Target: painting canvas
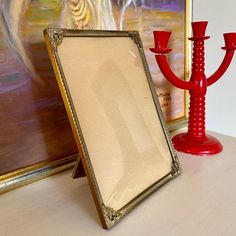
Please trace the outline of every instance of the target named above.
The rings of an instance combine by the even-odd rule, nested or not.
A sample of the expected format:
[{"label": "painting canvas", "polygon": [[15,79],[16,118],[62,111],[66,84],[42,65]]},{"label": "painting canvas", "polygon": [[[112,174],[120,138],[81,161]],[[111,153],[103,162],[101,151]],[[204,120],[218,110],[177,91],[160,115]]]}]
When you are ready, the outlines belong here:
[{"label": "painting canvas", "polygon": [[22,168],[33,166],[36,170],[38,165],[48,165],[56,161],[62,161],[66,158],[73,160],[77,153],[77,149],[67,116],[48,56],[43,37],[43,29],[50,27],[58,27],[84,29],[139,30],[143,42],[148,63],[166,121],[171,121],[185,117],[185,92],[173,88],[162,76],[156,64],[155,59],[149,52],[148,48],[153,46],[152,30],[169,30],[173,32],[170,46],[175,49],[169,58],[172,67],[177,75],[184,77],[185,29],[185,24],[188,5],[184,0],[72,0],[65,1],[59,0],[0,0],[0,135],[0,181],[12,177],[10,173],[19,173]]}]

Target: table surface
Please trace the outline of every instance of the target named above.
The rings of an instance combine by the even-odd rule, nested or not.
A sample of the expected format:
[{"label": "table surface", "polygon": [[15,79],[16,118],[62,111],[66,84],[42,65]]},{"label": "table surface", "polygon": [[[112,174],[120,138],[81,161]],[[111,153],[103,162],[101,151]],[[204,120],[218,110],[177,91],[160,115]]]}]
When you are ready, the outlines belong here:
[{"label": "table surface", "polygon": [[180,176],[164,186],[145,200],[123,219],[114,227],[108,231],[102,229],[88,185],[86,178],[73,180],[71,177],[71,172],[64,172],[29,185],[7,193],[0,196],[0,236],[39,235],[49,236],[58,235],[82,236],[103,235],[117,235],[121,236],[132,235],[143,235],[180,236],[189,235],[204,236],[219,235],[221,236],[236,235],[236,188],[235,184],[236,174],[236,138],[218,134],[214,134],[222,143],[225,149],[222,153],[212,157],[197,157],[179,153],[179,158],[183,171]]}]

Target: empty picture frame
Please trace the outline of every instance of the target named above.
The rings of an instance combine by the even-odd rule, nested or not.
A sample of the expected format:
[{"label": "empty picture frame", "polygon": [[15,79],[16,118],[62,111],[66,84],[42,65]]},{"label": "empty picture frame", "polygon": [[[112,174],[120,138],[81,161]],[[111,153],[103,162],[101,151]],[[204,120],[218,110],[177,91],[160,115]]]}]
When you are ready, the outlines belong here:
[{"label": "empty picture frame", "polygon": [[145,58],[141,41],[138,32],[132,31],[99,31],[54,29],[50,28],[44,31],[46,43],[60,89],[68,114],[77,144],[82,162],[103,228],[107,229],[111,227],[130,211],[136,205],[159,187],[179,174],[180,170],[179,162],[170,142],[169,134],[164,123],[161,111]]}]

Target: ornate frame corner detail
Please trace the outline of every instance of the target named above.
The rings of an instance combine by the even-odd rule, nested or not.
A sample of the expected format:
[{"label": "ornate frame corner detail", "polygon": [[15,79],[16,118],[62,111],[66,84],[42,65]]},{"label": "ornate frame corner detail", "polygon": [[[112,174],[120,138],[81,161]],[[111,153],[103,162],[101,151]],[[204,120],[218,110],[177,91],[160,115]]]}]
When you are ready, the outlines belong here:
[{"label": "ornate frame corner detail", "polygon": [[47,30],[49,31],[48,32],[50,39],[51,37],[51,43],[54,49],[56,50],[58,46],[62,43],[64,37],[65,31],[64,29],[56,29],[51,28]]},{"label": "ornate frame corner detail", "polygon": [[131,38],[135,43],[136,44],[137,44],[139,48],[143,48],[142,42],[139,34],[137,31],[128,31],[128,33]]},{"label": "ornate frame corner detail", "polygon": [[174,178],[180,175],[182,171],[179,161],[176,159],[173,164],[172,167],[171,176]]},{"label": "ornate frame corner detail", "polygon": [[121,219],[122,215],[121,213],[114,210],[113,208],[106,206],[103,203],[102,208],[102,209],[104,213],[106,223],[108,228],[110,228]]}]

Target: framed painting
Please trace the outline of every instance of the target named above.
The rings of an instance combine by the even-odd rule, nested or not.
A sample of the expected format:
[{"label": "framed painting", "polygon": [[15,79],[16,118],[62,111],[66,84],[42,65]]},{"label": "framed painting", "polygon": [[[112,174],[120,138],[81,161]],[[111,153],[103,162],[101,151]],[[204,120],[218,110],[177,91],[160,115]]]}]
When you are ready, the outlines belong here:
[{"label": "framed painting", "polygon": [[187,54],[188,46],[185,39],[188,34],[191,10],[191,1],[179,0],[125,0],[121,1],[115,0],[97,0],[93,1],[85,0],[0,0],[0,115],[0,192],[4,192],[70,167],[74,164],[77,154],[77,149],[67,116],[48,56],[43,37],[43,29],[50,27],[60,27],[82,29],[119,30],[139,30],[142,39],[145,53],[164,116],[170,127],[177,125],[186,120],[186,101],[184,92],[174,88],[164,79],[155,63],[154,58],[147,49],[153,45],[152,30],[161,29],[173,31],[171,44],[174,50],[169,59],[174,72],[184,78],[187,71],[188,58]]},{"label": "framed painting", "polygon": [[65,104],[82,162],[100,219],[102,226],[106,229],[110,228],[121,219],[140,202],[162,185],[180,174],[180,166],[176,154],[173,149],[163,116],[146,61],[141,40],[137,31],[106,31],[84,30],[74,30],[50,28],[44,31],[47,46],[62,96]]},{"label": "framed painting", "polygon": [[[72,167],[78,152],[62,100],[55,79],[42,34],[42,29],[46,25],[59,21],[58,17],[60,9],[58,7],[53,10],[52,16],[49,16],[50,11],[46,10],[38,9],[38,5],[44,3],[46,8],[50,9],[50,1],[3,1],[0,1],[0,115],[0,193],[2,193],[57,172]],[[56,4],[55,0],[52,4]]]}]

